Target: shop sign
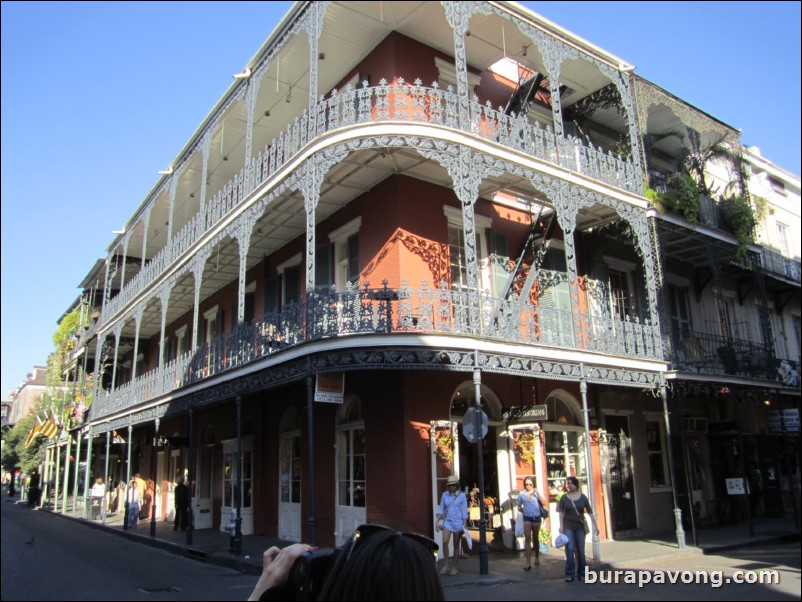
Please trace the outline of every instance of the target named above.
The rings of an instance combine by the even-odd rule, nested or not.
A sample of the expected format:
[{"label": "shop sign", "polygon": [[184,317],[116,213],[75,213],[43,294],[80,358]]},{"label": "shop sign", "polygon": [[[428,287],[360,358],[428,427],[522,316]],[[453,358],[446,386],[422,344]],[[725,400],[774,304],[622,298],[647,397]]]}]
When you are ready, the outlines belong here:
[{"label": "shop sign", "polygon": [[316,378],[315,396],[314,397],[315,402],[342,404],[344,396],[344,373],[319,373]]},{"label": "shop sign", "polygon": [[727,491],[728,495],[745,495],[746,493],[745,487],[743,478],[727,478],[726,483]]}]

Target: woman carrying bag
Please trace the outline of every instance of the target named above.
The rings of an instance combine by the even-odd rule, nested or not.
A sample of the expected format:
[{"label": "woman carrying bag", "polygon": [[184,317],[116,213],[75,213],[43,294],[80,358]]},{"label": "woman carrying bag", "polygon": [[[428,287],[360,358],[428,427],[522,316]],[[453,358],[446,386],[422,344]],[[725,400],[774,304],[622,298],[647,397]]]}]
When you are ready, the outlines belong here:
[{"label": "woman carrying bag", "polygon": [[[464,494],[459,491],[459,476],[450,476],[447,481],[447,490],[442,494],[438,518],[438,528],[443,531],[443,552],[446,562],[441,569],[440,574],[457,575],[457,566],[459,543],[463,533],[467,531],[468,512],[467,507],[467,501]],[[450,560],[448,554],[449,542],[452,538],[453,533],[453,552]]]},{"label": "woman carrying bag", "polygon": [[576,477],[571,476],[566,479],[566,487],[567,491],[559,500],[557,507],[560,517],[560,533],[566,535],[568,540],[565,546],[566,559],[565,574],[565,582],[572,582],[577,576],[580,580],[584,580],[586,563],[585,550],[585,536],[590,530],[584,515],[589,516],[593,526],[594,534],[598,536],[599,532],[588,498],[579,489],[579,482]]},{"label": "woman carrying bag", "polygon": [[532,564],[532,547],[534,544],[535,554],[535,566],[540,566],[539,532],[543,518],[547,518],[548,514],[544,507],[545,505],[534,486],[534,480],[527,476],[524,480],[524,491],[520,492],[518,498],[519,520],[523,521],[524,550],[526,562],[524,570],[531,570]]}]

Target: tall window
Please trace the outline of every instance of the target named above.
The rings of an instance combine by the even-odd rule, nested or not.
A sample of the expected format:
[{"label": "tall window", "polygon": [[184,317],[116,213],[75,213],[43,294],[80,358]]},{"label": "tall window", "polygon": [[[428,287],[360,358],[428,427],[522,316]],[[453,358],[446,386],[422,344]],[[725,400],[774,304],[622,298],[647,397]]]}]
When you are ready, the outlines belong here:
[{"label": "tall window", "polygon": [[362,218],[357,217],[329,234],[329,239],[333,247],[335,272],[334,277],[334,282],[337,292],[344,292],[347,284],[360,284],[360,255],[359,234]]},{"label": "tall window", "polygon": [[362,415],[361,402],[354,397],[345,409],[343,422],[338,426],[338,504],[342,506],[366,507],[366,470],[364,421]]},{"label": "tall window", "polygon": [[612,314],[616,319],[623,320],[627,317],[635,317],[633,297],[629,281],[629,276],[627,272],[622,271],[610,268],[609,272],[610,290]]},{"label": "tall window", "polygon": [[[225,447],[229,449],[224,450],[223,491],[224,497],[222,505],[228,507],[234,507],[236,502],[235,494],[237,485],[236,456],[236,449],[231,450],[229,445]],[[242,471],[242,508],[250,508],[252,505],[252,452],[249,450],[243,450]]]},{"label": "tall window", "polygon": [[692,328],[688,306],[688,289],[669,284],[668,288],[668,292],[671,316],[672,333],[676,341],[688,339]]},{"label": "tall window", "polygon": [[646,421],[647,447],[648,451],[651,485],[654,488],[670,486],[668,475],[667,457],[665,453],[665,439],[663,433],[663,424],[659,421]]},{"label": "tall window", "polygon": [[281,423],[280,454],[280,501],[286,503],[300,503],[301,491],[301,450],[300,427],[297,413],[293,407],[286,411]]}]

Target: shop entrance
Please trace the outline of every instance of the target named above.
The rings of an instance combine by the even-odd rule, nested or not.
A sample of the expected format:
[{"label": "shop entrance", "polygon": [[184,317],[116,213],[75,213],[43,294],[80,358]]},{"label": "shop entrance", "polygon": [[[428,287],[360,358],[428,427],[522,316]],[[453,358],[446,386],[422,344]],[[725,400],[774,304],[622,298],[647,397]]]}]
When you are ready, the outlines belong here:
[{"label": "shop entrance", "polygon": [[[481,385],[481,408],[488,417],[488,433],[478,446],[469,442],[463,433],[463,420],[468,408],[475,406],[475,384],[471,381],[466,381],[459,386],[452,397],[450,419],[453,426],[452,431],[457,435],[454,439],[454,474],[458,474],[469,505],[469,529],[478,532],[483,511],[487,524],[487,545],[502,548],[502,505],[505,501],[500,494],[509,492],[509,478],[506,454],[499,454],[499,433],[502,429],[501,414],[501,403],[493,391],[487,386]],[[482,473],[484,481],[485,497],[481,498],[479,490],[479,453],[482,454]],[[506,453],[506,448],[502,445],[502,450]]]}]

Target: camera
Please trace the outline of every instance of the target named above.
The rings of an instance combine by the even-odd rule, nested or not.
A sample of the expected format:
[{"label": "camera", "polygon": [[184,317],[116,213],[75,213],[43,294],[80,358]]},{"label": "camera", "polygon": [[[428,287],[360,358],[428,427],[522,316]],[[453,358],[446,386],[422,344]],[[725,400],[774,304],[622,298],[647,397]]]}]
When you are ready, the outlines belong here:
[{"label": "camera", "polygon": [[289,593],[294,595],[294,600],[301,601],[313,601],[317,599],[325,579],[338,551],[330,548],[324,548],[306,552],[297,558],[290,570],[288,581]]}]

